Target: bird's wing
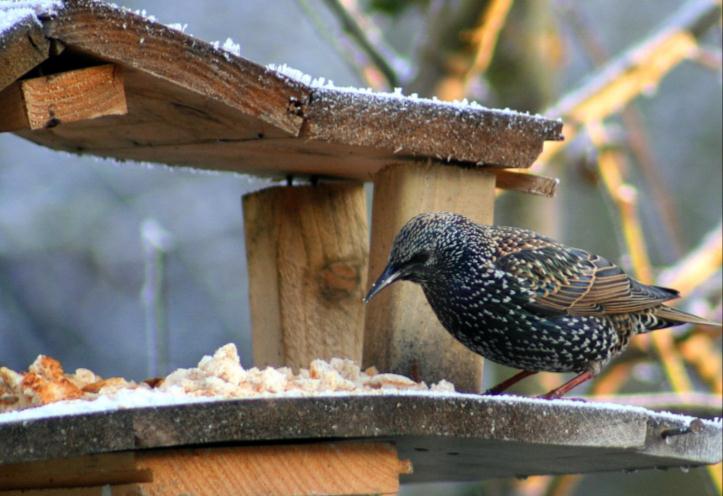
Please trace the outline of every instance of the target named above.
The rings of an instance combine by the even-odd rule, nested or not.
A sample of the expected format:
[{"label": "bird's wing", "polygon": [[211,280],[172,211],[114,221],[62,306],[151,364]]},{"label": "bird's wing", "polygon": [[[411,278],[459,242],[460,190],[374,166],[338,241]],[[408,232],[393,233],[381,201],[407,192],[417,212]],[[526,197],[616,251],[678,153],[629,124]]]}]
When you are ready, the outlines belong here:
[{"label": "bird's wing", "polygon": [[544,311],[566,313],[572,315],[597,315],[634,312],[657,306],[662,302],[678,297],[678,292],[671,289],[645,285],[631,278],[618,267],[606,259],[579,249],[565,247],[552,241],[546,246],[538,241],[533,245],[522,245],[501,255],[496,262],[498,268],[514,276],[535,295],[534,302],[528,305]]}]

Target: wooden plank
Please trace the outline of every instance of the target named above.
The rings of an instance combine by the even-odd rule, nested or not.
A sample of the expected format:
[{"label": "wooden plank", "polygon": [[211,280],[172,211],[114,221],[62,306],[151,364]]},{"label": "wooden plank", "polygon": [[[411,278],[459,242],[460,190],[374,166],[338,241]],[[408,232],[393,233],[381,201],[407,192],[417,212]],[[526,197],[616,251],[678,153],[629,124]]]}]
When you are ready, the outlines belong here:
[{"label": "wooden plank", "polygon": [[0,103],[6,103],[11,111],[0,116],[0,131],[17,131],[27,127],[31,129],[52,128],[62,123],[86,120],[111,115],[123,115],[127,113],[127,108],[122,75],[119,68],[113,65],[104,65],[24,80],[12,85],[0,94]]},{"label": "wooden plank", "polygon": [[[400,283],[387,288],[366,306],[366,316],[363,364],[376,366],[379,370],[403,374],[429,383],[445,379],[452,382],[463,391],[479,392],[482,379],[482,359],[453,338],[441,325],[431,309],[421,289],[417,285]],[[480,170],[468,170],[434,164],[424,165],[398,165],[385,168],[375,176],[369,273],[369,281],[375,280],[385,267],[394,238],[401,227],[417,213],[432,211],[449,211],[462,214],[480,223],[491,223],[493,219],[494,190],[495,178],[491,173]]]},{"label": "wooden plank", "polygon": [[[0,32],[0,92],[26,73],[41,63],[49,57],[50,42],[45,36],[34,14],[28,14],[20,19],[10,28]],[[0,13],[4,12],[0,8]]]},{"label": "wooden plank", "polygon": [[45,461],[0,465],[0,491],[17,489],[62,488],[111,484],[126,484],[136,482],[148,482],[152,480],[152,474],[150,470],[136,467],[135,457],[132,452],[101,454],[95,454],[77,457],[53,459]]},{"label": "wooden plank", "polygon": [[127,109],[122,74],[119,68],[111,64],[71,71],[22,81],[22,89],[29,122],[32,129],[52,127],[62,123],[91,119],[109,115],[122,115],[127,113]]},{"label": "wooden plank", "polygon": [[18,490],[0,491],[0,496],[145,496],[143,486],[136,484],[124,484],[120,485],[107,485],[92,487],[72,487],[64,488],[42,489]]},{"label": "wooden plank", "polygon": [[150,451],[138,454],[138,466],[153,471],[153,483],[143,485],[144,495],[161,496],[181,494],[212,494],[216,496],[280,496],[308,494],[320,495],[395,494],[399,491],[399,475],[411,471],[411,464],[399,461],[393,445],[380,443],[325,443],[319,444],[258,446]]},{"label": "wooden plank", "polygon": [[[61,13],[44,22],[46,35],[97,57],[134,68],[181,87],[230,106],[246,114],[256,117],[293,135],[298,135],[303,119],[298,115],[297,106],[308,98],[309,92],[303,85],[247,60],[217,49],[205,41],[199,40],[130,12],[88,0],[67,1]],[[104,36],[97,36],[100,29]]]},{"label": "wooden plank", "polygon": [[496,187],[500,189],[512,190],[550,198],[555,196],[559,183],[559,179],[528,173],[511,171],[500,169],[491,169],[496,178]]},{"label": "wooden plank", "polygon": [[368,253],[368,228],[363,184],[336,183],[299,187],[275,187],[244,196],[243,205],[255,366],[278,365],[307,368],[313,359],[339,357],[361,361],[363,330],[363,292],[365,288]]}]

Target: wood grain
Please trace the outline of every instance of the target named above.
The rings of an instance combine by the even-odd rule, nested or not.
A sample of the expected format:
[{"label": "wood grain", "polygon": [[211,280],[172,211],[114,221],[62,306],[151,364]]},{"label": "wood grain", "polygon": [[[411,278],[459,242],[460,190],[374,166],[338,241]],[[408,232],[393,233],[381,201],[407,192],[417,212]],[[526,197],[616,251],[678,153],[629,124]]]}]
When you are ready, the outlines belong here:
[{"label": "wood grain", "polygon": [[[0,32],[0,92],[20,77],[47,59],[49,55],[50,43],[45,37],[42,28],[37,22],[34,15],[29,14],[15,23],[12,27]],[[0,15],[4,10],[0,8]],[[12,2],[8,5],[12,8]]]},{"label": "wood grain", "polygon": [[[402,282],[393,285],[381,292],[366,307],[363,364],[376,366],[379,370],[403,374],[430,383],[445,379],[454,383],[460,391],[480,392],[482,377],[482,359],[453,338],[440,324],[418,285]],[[373,282],[385,267],[395,235],[406,222],[418,213],[433,211],[449,211],[463,214],[480,223],[492,223],[495,176],[481,170],[467,170],[431,164],[427,165],[401,165],[385,168],[375,176],[369,273],[368,280]]]},{"label": "wood grain", "polygon": [[0,103],[8,104],[9,112],[0,116],[0,131],[18,130],[25,126],[31,129],[51,128],[64,123],[87,120],[110,115],[123,115],[127,113],[127,108],[122,75],[119,68],[113,65],[104,65],[60,73],[52,75],[24,80],[14,84],[0,94]]},{"label": "wood grain", "polygon": [[130,452],[97,455],[90,455],[25,463],[9,464],[0,465],[0,491],[18,489],[51,488],[63,488],[112,484],[124,484],[138,482],[148,482],[153,479],[150,471],[136,466],[134,454]]},{"label": "wood grain", "polygon": [[410,465],[399,460],[393,445],[379,443],[324,443],[318,444],[261,446],[151,451],[138,453],[138,466],[153,471],[154,483],[144,485],[144,494],[150,496],[162,496],[182,494],[225,496],[285,496],[310,494],[323,495],[394,494],[399,490],[399,474],[410,472]]},{"label": "wood grain", "polygon": [[550,198],[555,196],[559,183],[559,179],[529,173],[503,170],[505,169],[492,169],[491,172],[493,172],[496,178],[496,187],[500,189],[512,190]]},{"label": "wood grain", "polygon": [[368,254],[368,229],[363,184],[336,183],[301,187],[275,187],[244,196],[243,205],[255,366],[284,365],[295,367],[308,367],[311,360],[318,358],[346,357],[361,362],[363,326],[363,292],[365,285]]}]

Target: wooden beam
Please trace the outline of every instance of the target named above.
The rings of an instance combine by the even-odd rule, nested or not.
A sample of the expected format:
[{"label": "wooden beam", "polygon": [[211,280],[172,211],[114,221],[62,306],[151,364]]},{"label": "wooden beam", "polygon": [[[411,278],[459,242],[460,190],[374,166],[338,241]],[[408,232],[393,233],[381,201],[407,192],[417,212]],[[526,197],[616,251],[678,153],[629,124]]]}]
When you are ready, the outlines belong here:
[{"label": "wooden beam", "polygon": [[153,483],[144,485],[144,494],[148,496],[161,496],[183,494],[213,494],[217,496],[286,496],[307,494],[322,495],[395,494],[399,491],[399,475],[411,472],[411,464],[398,460],[396,450],[392,445],[380,443],[341,443],[281,445],[150,451],[138,453],[139,466],[151,470],[154,477]]},{"label": "wooden beam", "polygon": [[26,126],[33,130],[54,127],[62,123],[92,119],[109,115],[123,115],[128,112],[121,70],[115,65],[103,65],[20,81],[0,93],[0,100],[10,111],[0,116],[0,131],[17,131]]},{"label": "wooden beam", "polygon": [[412,473],[411,462],[398,459],[396,449],[390,444],[366,442],[339,442],[275,445],[134,451],[0,466],[0,496],[16,495],[61,496],[79,495],[88,496],[117,495],[174,496],[180,494],[200,494],[254,496],[271,495],[286,496],[304,494],[327,495],[368,494],[395,494],[399,489],[399,475]]},{"label": "wooden beam", "polygon": [[[11,28],[0,32],[0,82],[0,92],[20,77],[41,63],[49,57],[50,42],[44,35],[42,27],[38,23],[34,14],[28,14],[15,22]],[[10,8],[14,7],[10,2]]]},{"label": "wooden beam", "polygon": [[[479,392],[482,379],[482,359],[453,338],[440,324],[419,287],[408,283],[398,283],[380,293],[366,308],[363,364],[376,366],[379,370],[403,374],[429,383],[445,379],[454,383],[462,391]],[[449,211],[463,214],[480,223],[492,223],[495,175],[478,169],[464,169],[437,164],[421,165],[389,166],[375,175],[369,277],[370,282],[381,273],[386,264],[394,237],[402,226],[417,213],[432,211]]]},{"label": "wooden beam", "polygon": [[555,196],[560,179],[523,172],[519,172],[501,169],[490,169],[496,175],[496,188],[517,191],[550,198]]},{"label": "wooden beam", "polygon": [[365,286],[368,255],[368,231],[364,185],[357,183],[337,183],[298,187],[275,187],[244,196],[243,203],[254,355],[255,365],[262,367],[267,365],[305,367],[315,358],[345,357],[361,362],[363,327],[363,293]]}]

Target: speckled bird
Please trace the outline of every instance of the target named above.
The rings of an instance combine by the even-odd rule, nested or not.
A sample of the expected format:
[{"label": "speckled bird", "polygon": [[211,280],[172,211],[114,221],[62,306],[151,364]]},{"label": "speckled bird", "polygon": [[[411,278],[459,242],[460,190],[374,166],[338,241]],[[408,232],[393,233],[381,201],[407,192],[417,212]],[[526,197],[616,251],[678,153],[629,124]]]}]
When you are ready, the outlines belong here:
[{"label": "speckled bird", "polygon": [[569,247],[532,231],[520,228],[477,224],[459,214],[440,212],[420,214],[409,221],[395,237],[387,265],[364,299],[366,303],[384,288],[398,280],[405,280],[419,284],[439,321],[453,336],[471,350],[493,361],[522,371],[486,392],[490,394],[498,394],[525,377],[541,371],[578,373],[573,379],[546,394],[545,398],[556,398],[598,374],[610,360],[624,350],[634,335],[687,323],[720,326],[715,323],[667,306],[663,303],[679,296],[677,290],[643,284],[633,279],[608,260],[581,249]]}]

